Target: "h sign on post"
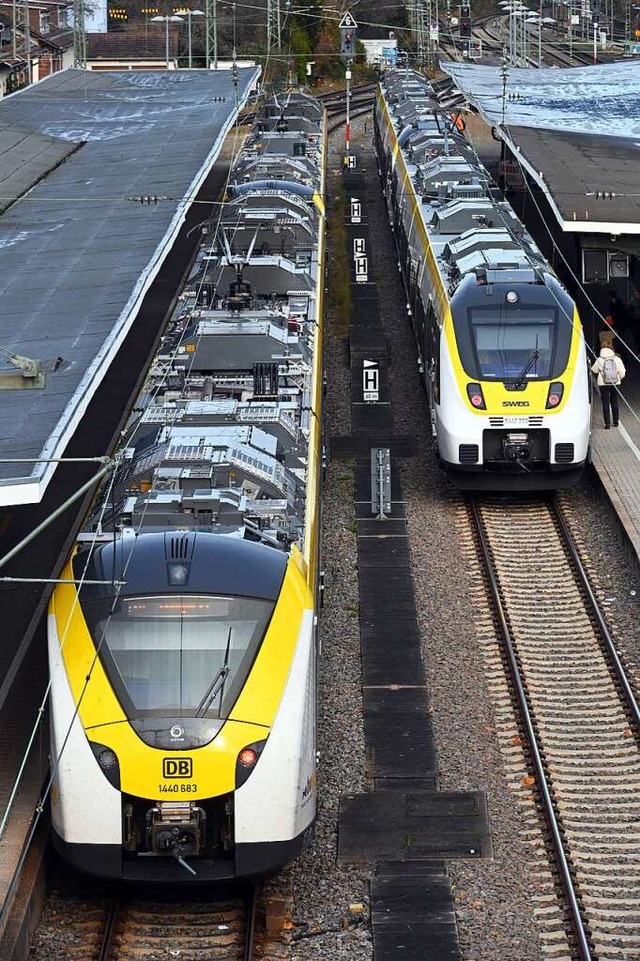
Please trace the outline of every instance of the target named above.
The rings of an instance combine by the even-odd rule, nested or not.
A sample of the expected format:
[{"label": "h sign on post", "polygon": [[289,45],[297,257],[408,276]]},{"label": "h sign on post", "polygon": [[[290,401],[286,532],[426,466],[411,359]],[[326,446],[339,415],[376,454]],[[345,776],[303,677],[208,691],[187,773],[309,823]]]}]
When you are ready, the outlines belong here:
[{"label": "h sign on post", "polygon": [[363,400],[366,402],[379,402],[379,367],[377,362],[364,359],[363,362]]}]

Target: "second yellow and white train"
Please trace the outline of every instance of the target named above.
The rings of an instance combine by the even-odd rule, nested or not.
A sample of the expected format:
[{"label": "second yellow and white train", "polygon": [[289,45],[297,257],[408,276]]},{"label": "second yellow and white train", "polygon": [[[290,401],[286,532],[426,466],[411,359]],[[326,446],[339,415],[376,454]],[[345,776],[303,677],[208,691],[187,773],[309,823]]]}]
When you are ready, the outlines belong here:
[{"label": "second yellow and white train", "polygon": [[559,488],[576,482],[588,458],[590,435],[590,391],[585,342],[576,306],[507,202],[501,199],[488,174],[454,124],[438,109],[433,89],[425,77],[410,71],[390,70],[382,78],[375,113],[375,134],[378,159],[418,348],[420,370],[428,396],[433,433],[439,458],[457,486],[470,489],[506,490]]}]

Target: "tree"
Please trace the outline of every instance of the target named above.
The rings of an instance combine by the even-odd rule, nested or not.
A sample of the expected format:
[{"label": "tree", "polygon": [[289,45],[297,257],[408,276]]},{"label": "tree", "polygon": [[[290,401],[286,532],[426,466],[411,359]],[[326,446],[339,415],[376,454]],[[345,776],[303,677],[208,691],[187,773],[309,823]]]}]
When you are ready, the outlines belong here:
[{"label": "tree", "polygon": [[316,59],[316,75],[324,79],[334,79],[344,76],[344,64],[340,55],[340,34],[337,21],[325,21],[320,31],[314,50],[314,55]]},{"label": "tree", "polygon": [[307,29],[295,18],[292,23],[289,39],[289,50],[294,59],[295,65],[295,72],[299,83],[304,83],[306,76],[306,62],[314,57],[312,55],[313,48]]}]

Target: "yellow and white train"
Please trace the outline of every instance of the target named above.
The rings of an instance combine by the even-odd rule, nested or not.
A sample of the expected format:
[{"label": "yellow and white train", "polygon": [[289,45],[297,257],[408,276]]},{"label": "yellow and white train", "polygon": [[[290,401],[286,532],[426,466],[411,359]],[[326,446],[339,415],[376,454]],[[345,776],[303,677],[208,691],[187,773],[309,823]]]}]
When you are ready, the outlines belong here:
[{"label": "yellow and white train", "polygon": [[577,481],[588,457],[590,437],[590,390],[584,337],[576,306],[507,202],[499,198],[497,189],[456,126],[439,110],[433,89],[424,76],[405,70],[386,72],[380,85],[375,114],[376,149],[418,349],[420,370],[428,396],[433,430],[439,458],[457,486],[468,489],[510,490],[564,487]]},{"label": "yellow and white train", "polygon": [[172,883],[225,880],[271,873],[297,855],[314,824],[316,807],[316,627],[321,575],[319,570],[324,224],[325,114],[318,102],[300,92],[264,105],[231,173],[228,203],[205,240],[147,377],[113,483],[99,495],[62,578],[53,595],[49,615],[53,783],[51,805],[54,844],[66,860],[83,871],[115,879]]}]

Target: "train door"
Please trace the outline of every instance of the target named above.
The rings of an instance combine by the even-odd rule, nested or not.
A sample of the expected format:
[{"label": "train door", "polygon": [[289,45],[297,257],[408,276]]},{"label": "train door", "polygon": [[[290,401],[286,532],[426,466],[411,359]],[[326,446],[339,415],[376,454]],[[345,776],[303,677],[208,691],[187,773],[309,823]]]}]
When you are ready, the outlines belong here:
[{"label": "train door", "polygon": [[421,358],[419,359],[423,362],[424,355],[421,332],[424,325],[424,314],[418,281],[419,265],[411,251],[409,276],[408,283],[408,294],[410,318]]},{"label": "train door", "polygon": [[424,377],[429,403],[432,430],[433,436],[437,437],[437,408],[440,403],[440,329],[432,303],[429,299],[425,321],[425,354]]}]

